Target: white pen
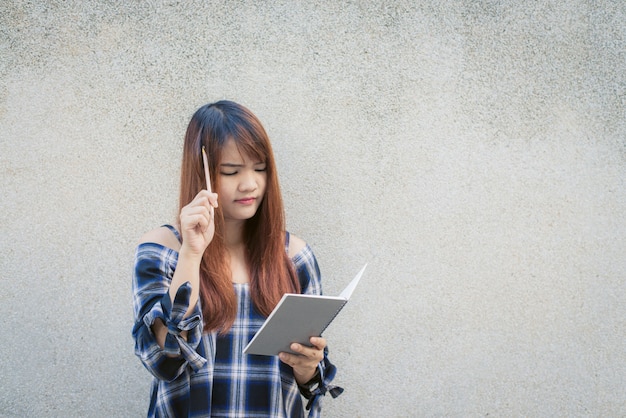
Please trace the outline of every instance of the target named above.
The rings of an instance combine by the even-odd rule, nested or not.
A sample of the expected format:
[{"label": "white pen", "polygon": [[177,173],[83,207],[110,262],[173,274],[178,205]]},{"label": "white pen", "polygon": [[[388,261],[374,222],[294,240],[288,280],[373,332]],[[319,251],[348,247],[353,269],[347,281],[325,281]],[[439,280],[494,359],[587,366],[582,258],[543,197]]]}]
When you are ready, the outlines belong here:
[{"label": "white pen", "polygon": [[207,185],[207,190],[212,193],[211,186],[208,159],[207,155],[204,144],[202,147],[202,153],[203,163],[205,174],[206,181]]}]

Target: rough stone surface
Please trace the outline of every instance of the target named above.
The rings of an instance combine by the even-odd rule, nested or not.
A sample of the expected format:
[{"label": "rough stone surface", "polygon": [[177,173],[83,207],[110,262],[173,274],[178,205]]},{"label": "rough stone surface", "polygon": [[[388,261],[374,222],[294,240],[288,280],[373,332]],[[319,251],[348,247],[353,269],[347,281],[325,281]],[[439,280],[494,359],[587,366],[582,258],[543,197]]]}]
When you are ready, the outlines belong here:
[{"label": "rough stone surface", "polygon": [[134,245],[142,233],[175,217],[181,140],[190,115],[203,103],[227,97],[247,105],[261,118],[272,138],[280,172],[290,230],[308,241],[317,253],[328,294],[337,294],[366,260],[371,265],[353,299],[327,333],[333,359],[340,369],[336,382],[347,389],[339,399],[325,399],[326,417],[448,416],[620,416],[626,413],[626,5],[623,1],[390,1],[23,1],[0,1],[0,275],[3,289],[0,293],[0,417],[140,417],[147,411],[149,375],[133,355],[130,282]]}]

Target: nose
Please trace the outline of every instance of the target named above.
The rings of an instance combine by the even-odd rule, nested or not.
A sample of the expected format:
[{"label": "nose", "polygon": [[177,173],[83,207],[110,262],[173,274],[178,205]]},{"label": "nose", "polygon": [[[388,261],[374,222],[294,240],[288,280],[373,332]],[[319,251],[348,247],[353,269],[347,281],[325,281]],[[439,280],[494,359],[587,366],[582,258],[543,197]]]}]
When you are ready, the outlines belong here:
[{"label": "nose", "polygon": [[256,179],[255,172],[250,172],[247,170],[242,173],[241,180],[239,184],[239,192],[251,192],[256,190],[258,186]]}]

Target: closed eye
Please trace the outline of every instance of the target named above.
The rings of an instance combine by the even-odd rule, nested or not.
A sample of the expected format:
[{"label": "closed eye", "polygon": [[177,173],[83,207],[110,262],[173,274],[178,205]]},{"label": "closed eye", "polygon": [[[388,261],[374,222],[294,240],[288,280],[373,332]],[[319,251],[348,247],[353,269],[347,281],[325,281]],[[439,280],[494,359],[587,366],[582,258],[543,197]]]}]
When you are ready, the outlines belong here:
[{"label": "closed eye", "polygon": [[[233,176],[239,173],[239,169],[245,166],[241,164],[225,163],[221,165],[221,169],[220,174],[226,176]],[[259,172],[263,172],[267,171],[267,165],[264,163],[256,163],[254,166],[254,171]]]},{"label": "closed eye", "polygon": [[242,165],[240,164],[228,163],[224,163],[220,165],[221,169],[220,174],[227,176],[231,176],[237,174],[240,167],[241,169]]}]

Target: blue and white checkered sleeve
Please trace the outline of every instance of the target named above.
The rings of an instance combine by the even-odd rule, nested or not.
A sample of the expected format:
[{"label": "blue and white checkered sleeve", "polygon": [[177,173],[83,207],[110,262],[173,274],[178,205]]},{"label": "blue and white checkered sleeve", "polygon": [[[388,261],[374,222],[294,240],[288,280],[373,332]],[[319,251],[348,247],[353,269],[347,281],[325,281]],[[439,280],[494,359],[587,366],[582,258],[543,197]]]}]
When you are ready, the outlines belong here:
[{"label": "blue and white checkered sleeve", "polygon": [[322,293],[321,273],[315,256],[311,248],[307,244],[294,258],[293,260],[299,280],[302,285],[301,293],[308,294],[321,295]]},{"label": "blue and white checkered sleeve", "polygon": [[[158,379],[168,381],[176,379],[188,365],[197,370],[203,366],[206,360],[196,352],[201,339],[202,327],[202,316],[198,303],[188,318],[183,317],[189,305],[191,287],[188,282],[179,288],[172,304],[168,291],[173,272],[167,263],[172,251],[158,245],[142,244],[136,250],[133,280],[133,299],[135,322],[132,333],[135,341],[135,354],[139,357],[146,368]],[[167,326],[168,331],[164,348],[159,347],[151,327],[158,318]],[[187,331],[187,341],[181,337],[181,331]]]}]

